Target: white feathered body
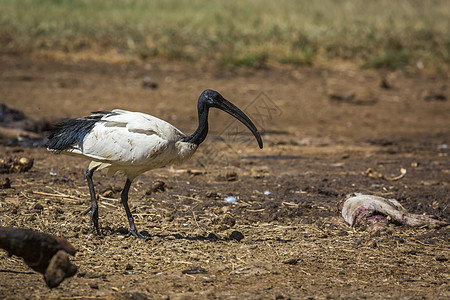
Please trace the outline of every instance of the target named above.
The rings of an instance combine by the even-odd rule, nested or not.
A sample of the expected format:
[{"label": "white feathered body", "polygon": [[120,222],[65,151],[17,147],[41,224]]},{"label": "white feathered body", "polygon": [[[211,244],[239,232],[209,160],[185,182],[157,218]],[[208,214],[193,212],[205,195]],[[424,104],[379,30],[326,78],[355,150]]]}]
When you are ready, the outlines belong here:
[{"label": "white feathered body", "polygon": [[108,175],[112,175],[118,171],[122,171],[132,180],[140,174],[149,170],[159,168],[173,164],[179,164],[191,157],[197,149],[197,145],[192,143],[182,141],[185,136],[181,131],[167,122],[147,114],[115,109],[112,113],[101,118],[84,138],[82,142],[64,151],[68,154],[80,156],[92,160],[89,169],[95,168],[99,169],[108,168]]}]

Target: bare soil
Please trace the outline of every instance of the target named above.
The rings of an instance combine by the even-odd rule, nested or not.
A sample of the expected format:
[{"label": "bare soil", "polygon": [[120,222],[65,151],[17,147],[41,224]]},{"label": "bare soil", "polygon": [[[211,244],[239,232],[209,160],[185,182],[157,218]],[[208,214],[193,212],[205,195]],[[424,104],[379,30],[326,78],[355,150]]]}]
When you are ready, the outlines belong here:
[{"label": "bare soil", "polygon": [[[84,176],[88,162],[77,158],[49,153],[43,148],[0,146],[2,158],[26,157],[34,159],[34,166],[27,172],[0,175],[11,180],[11,188],[0,190],[0,225],[28,228],[64,237],[79,250],[72,262],[79,267],[78,274],[51,290],[45,284],[41,275],[31,271],[19,258],[0,253],[0,299],[228,299],[297,299],[360,298],[379,299],[450,299],[450,228],[428,229],[392,225],[385,234],[373,235],[350,228],[336,209],[337,204],[347,193],[360,192],[398,199],[409,211],[434,215],[443,220],[450,220],[449,198],[450,170],[450,95],[449,74],[422,71],[381,71],[359,70],[342,62],[326,68],[272,67],[255,70],[224,70],[185,63],[163,62],[147,64],[44,58],[2,54],[0,58],[0,102],[24,112],[30,119],[50,121],[87,115],[92,111],[119,108],[145,112],[169,121],[188,134],[197,126],[196,99],[205,88],[214,89],[247,112],[263,132],[264,148],[260,151],[254,138],[228,115],[217,110],[211,111],[209,136],[191,160],[183,165],[151,171],[136,178],[130,193],[130,203],[138,229],[150,235],[146,241],[126,236],[127,221],[119,200],[124,178],[118,174],[108,179],[103,171],[95,173],[94,182],[100,197],[100,223],[104,236],[91,235],[89,231],[89,216],[80,215],[90,205],[88,188]],[[401,167],[407,170],[406,175],[398,180],[386,180],[400,174]],[[242,241],[234,239],[233,230],[244,234]],[[155,189],[158,180],[165,183],[166,189]],[[237,202],[225,202],[227,196],[234,196]],[[367,174],[381,174],[385,177],[374,177]]]}]

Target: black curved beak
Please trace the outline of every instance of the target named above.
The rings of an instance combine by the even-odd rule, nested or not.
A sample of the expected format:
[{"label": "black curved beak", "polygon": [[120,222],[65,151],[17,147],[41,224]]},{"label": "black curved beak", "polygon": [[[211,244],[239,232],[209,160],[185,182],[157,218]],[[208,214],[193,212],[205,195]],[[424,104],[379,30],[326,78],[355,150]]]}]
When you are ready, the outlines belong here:
[{"label": "black curved beak", "polygon": [[239,108],[227,100],[226,99],[222,99],[222,101],[218,102],[215,103],[215,107],[224,111],[231,115],[241,122],[252,132],[256,139],[261,150],[263,147],[263,143],[260,134],[257,129],[256,127],[250,119]]}]

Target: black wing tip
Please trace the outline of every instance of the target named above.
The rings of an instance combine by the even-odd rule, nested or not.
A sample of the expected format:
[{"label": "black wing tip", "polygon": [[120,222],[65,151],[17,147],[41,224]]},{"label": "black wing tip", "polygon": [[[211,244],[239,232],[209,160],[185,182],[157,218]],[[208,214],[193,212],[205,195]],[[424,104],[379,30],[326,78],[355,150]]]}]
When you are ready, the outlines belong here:
[{"label": "black wing tip", "polygon": [[85,137],[89,134],[97,122],[101,121],[104,116],[113,115],[116,113],[109,111],[99,111],[91,113],[91,115],[83,118],[69,119],[64,120],[59,123],[55,125],[55,129],[51,133],[48,141],[46,145],[47,149],[53,151],[60,152],[66,150],[73,149],[75,145],[81,146]]}]

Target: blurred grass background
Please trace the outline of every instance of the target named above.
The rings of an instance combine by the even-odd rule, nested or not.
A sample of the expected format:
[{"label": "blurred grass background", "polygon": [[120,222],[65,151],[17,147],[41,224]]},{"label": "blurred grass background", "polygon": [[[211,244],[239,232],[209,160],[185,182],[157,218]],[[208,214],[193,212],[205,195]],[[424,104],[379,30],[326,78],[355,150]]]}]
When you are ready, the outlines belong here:
[{"label": "blurred grass background", "polygon": [[107,56],[120,56],[126,58],[148,60],[154,58],[212,63],[228,67],[244,66],[255,67],[273,63],[279,64],[320,65],[336,60],[351,61],[362,67],[375,68],[399,68],[416,65],[419,60],[428,67],[449,69],[450,63],[450,0],[399,0],[395,1],[385,0],[362,1],[356,0],[323,0],[319,1],[295,0],[167,0],[163,1],[131,0],[0,0],[0,46],[3,52],[61,51],[67,53],[89,52]]}]

